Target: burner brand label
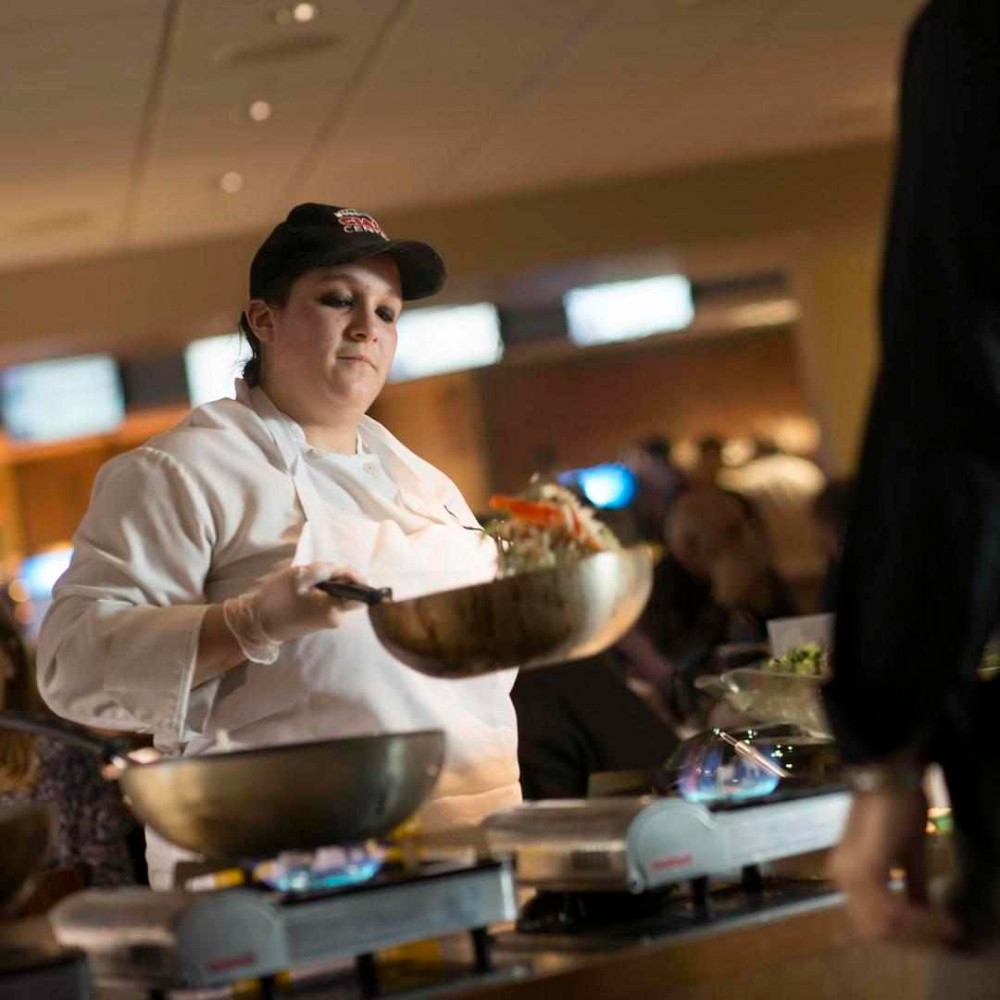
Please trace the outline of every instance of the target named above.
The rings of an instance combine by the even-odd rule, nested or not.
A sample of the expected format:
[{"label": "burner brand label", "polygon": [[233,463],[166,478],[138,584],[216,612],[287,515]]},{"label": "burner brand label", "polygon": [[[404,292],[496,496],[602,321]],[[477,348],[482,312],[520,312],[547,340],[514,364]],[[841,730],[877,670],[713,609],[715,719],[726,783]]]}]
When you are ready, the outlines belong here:
[{"label": "burner brand label", "polygon": [[652,861],[650,866],[653,871],[664,871],[684,867],[693,864],[695,859],[693,853],[687,852],[687,853],[656,859]]},{"label": "burner brand label", "polygon": [[257,962],[257,957],[255,953],[251,952],[246,952],[238,955],[226,956],[206,962],[206,966],[210,971],[218,973],[251,966]]}]

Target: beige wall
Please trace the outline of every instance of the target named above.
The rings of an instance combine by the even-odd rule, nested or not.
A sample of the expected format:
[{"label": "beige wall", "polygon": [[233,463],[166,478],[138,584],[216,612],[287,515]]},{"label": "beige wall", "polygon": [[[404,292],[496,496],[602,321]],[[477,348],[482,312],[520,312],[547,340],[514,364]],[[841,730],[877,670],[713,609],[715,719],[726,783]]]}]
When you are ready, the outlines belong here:
[{"label": "beige wall", "polygon": [[[587,272],[592,258],[623,258],[640,253],[661,253],[692,270],[720,274],[735,267],[788,266],[806,307],[798,347],[805,395],[824,428],[830,466],[840,473],[852,465],[874,362],[873,296],[890,155],[884,146],[863,146],[701,168],[685,172],[384,216],[381,220],[392,233],[421,236],[437,244],[451,264],[453,299],[528,282],[533,272]],[[261,234],[192,246],[148,251],[0,276],[0,363],[91,349],[142,351],[232,329],[243,298],[247,263]],[[414,421],[408,440],[421,451],[432,453],[429,437],[460,418],[454,394],[411,389],[420,406],[435,407],[442,397],[449,410]],[[472,409],[469,434],[456,454],[458,478],[481,483],[486,466],[467,466],[480,447],[478,403],[466,393]]]},{"label": "beige wall", "polygon": [[798,293],[804,309],[799,345],[802,375],[815,413],[823,427],[830,470],[843,475],[853,469],[864,421],[871,382],[877,363],[877,296],[882,234],[881,213],[875,210],[873,217],[849,220],[843,224],[814,230],[794,271]]}]

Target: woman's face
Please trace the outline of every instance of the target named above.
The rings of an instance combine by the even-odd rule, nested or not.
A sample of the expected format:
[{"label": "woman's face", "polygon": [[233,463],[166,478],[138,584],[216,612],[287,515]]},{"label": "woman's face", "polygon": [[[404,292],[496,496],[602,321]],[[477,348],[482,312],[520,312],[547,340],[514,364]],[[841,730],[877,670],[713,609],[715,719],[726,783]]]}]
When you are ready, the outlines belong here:
[{"label": "woman's face", "polygon": [[692,575],[704,579],[711,578],[714,564],[722,557],[735,552],[743,552],[752,548],[756,533],[738,501],[733,497],[716,488],[694,489],[684,494],[676,501],[667,532],[667,543],[675,557]]},{"label": "woman's face", "polygon": [[347,264],[311,270],[295,281],[284,306],[268,306],[256,299],[247,312],[260,340],[264,343],[263,386],[279,386],[283,393],[294,393],[320,416],[324,408],[366,411],[381,391],[394,358],[397,340],[396,323],[403,303],[398,268],[392,256],[380,255]]}]

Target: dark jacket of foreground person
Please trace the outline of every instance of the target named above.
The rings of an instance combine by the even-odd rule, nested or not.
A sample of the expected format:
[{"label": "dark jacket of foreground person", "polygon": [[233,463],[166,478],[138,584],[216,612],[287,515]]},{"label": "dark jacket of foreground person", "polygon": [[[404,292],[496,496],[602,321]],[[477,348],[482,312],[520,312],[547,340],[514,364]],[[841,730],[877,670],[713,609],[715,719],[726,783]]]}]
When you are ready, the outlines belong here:
[{"label": "dark jacket of foreground person", "polygon": [[1000,715],[1000,681],[984,682],[976,677],[982,651],[1000,611],[1000,5],[994,0],[934,0],[914,24],[907,49],[901,99],[901,139],[882,286],[882,362],[873,400],[841,572],[834,680],[827,689],[827,705],[845,756],[852,762],[875,761],[914,747],[944,764],[952,797],[966,889],[965,909],[996,929],[1000,922],[1000,750],[991,734]]}]

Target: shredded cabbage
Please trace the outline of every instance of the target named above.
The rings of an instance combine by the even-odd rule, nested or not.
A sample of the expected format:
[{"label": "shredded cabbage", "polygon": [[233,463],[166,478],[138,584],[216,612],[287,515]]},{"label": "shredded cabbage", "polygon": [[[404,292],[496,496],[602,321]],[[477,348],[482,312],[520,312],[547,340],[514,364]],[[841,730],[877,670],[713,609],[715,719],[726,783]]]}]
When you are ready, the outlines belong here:
[{"label": "shredded cabbage", "polygon": [[598,520],[593,509],[582,504],[571,491],[555,483],[533,481],[524,493],[516,497],[497,496],[491,499],[490,506],[506,515],[488,525],[487,532],[497,543],[500,575],[504,576],[554,567],[560,563],[602,551],[619,550],[621,546],[614,534]]}]

